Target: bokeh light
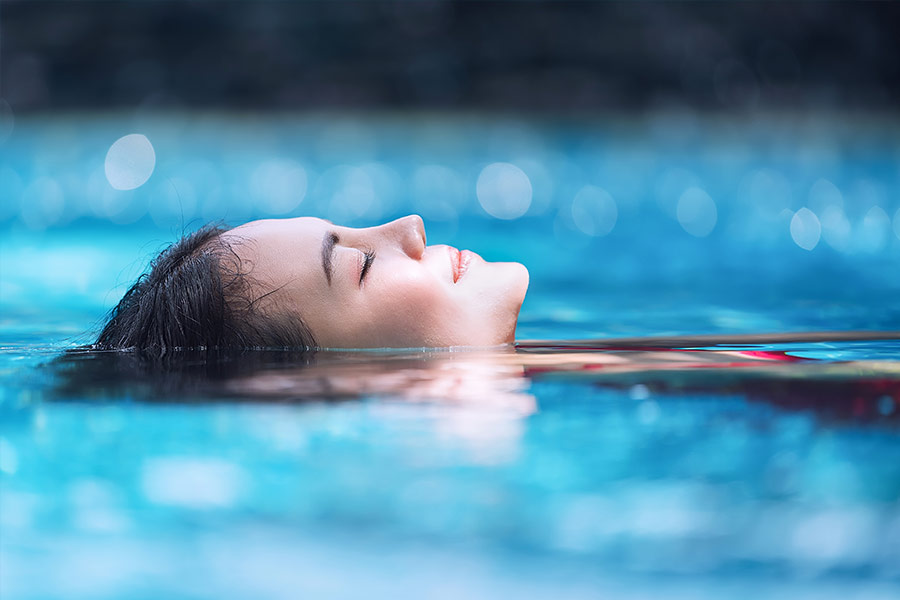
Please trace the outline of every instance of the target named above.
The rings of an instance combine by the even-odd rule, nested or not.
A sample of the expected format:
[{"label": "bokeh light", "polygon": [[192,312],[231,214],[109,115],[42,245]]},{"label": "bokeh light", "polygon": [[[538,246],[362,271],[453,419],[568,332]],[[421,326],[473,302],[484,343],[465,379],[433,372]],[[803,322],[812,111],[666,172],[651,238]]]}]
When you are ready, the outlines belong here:
[{"label": "bokeh light", "polygon": [[142,134],[136,134],[125,135],[114,142],[107,152],[105,163],[105,173],[110,185],[116,190],[130,190],[141,186],[149,179],[153,172],[156,164],[156,156],[153,146],[148,138]]},{"label": "bokeh light", "polygon": [[690,187],[681,194],[678,201],[676,212],[677,220],[686,232],[696,237],[707,237],[715,227],[718,218],[716,204],[706,191],[698,187]]},{"label": "bokeh light", "polygon": [[617,204],[610,194],[604,189],[594,186],[584,186],[576,195],[572,202],[571,210],[573,222],[578,229],[589,236],[604,236],[610,233],[615,226],[618,216]]},{"label": "bokeh light", "polygon": [[841,207],[834,205],[828,205],[822,210],[820,222],[822,231],[822,237],[829,246],[839,251],[847,251],[851,240],[852,226]]},{"label": "bokeh light", "polygon": [[[898,329],[900,246],[897,37],[883,13],[900,13],[891,3],[628,2],[161,2],[69,3],[3,2],[0,119],[0,378],[0,556],[0,596],[29,598],[318,595],[413,596],[575,598],[716,598],[736,591],[753,598],[889,597],[900,576],[900,471],[896,425],[900,399],[884,385],[897,354],[897,342],[760,344],[664,351],[678,337],[771,334],[785,341],[797,332],[867,331],[880,334]],[[180,350],[166,351],[165,366],[144,370],[144,352],[104,353],[97,359],[59,351],[95,339],[91,332],[165,244],[210,222],[233,226],[255,219],[309,215],[356,228],[377,225],[411,213],[424,216],[428,242],[472,249],[488,261],[521,261],[531,273],[512,348],[451,351],[317,353],[309,359],[249,350],[216,367],[201,358],[180,369]],[[381,245],[362,299],[400,274]],[[261,324],[269,314],[257,293],[267,278],[244,260]],[[322,327],[304,288],[290,314]],[[321,253],[278,258],[319,273]],[[484,268],[470,283],[489,286],[509,270]],[[427,301],[437,287],[409,287]],[[537,353],[527,339],[555,340]],[[462,313],[439,310],[452,327]],[[641,337],[649,348],[615,343]]]},{"label": "bokeh light", "polygon": [[842,193],[835,184],[826,179],[818,179],[811,187],[808,194],[808,200],[807,205],[811,211],[818,215],[824,215],[827,210],[834,209],[843,210],[844,206],[844,199]]},{"label": "bokeh light", "polygon": [[891,219],[881,207],[877,206],[873,206],[866,213],[860,223],[858,236],[860,249],[864,252],[869,253],[876,253],[882,251],[886,246],[891,227]]},{"label": "bokeh light", "polygon": [[798,246],[806,250],[810,251],[814,249],[819,241],[821,233],[821,226],[818,218],[810,209],[803,207],[794,214],[791,220],[790,227],[791,237]]},{"label": "bokeh light", "polygon": [[554,175],[540,157],[530,155],[530,157],[523,157],[515,160],[516,166],[522,169],[528,178],[532,188],[532,201],[526,214],[536,216],[545,214],[552,208],[555,197],[556,188]]},{"label": "bokeh light", "polygon": [[481,172],[478,178],[476,186],[476,193],[480,204],[487,213],[496,218],[508,220],[519,218],[527,212],[531,204],[533,192],[531,182],[523,170],[513,164],[500,162],[487,165]]}]

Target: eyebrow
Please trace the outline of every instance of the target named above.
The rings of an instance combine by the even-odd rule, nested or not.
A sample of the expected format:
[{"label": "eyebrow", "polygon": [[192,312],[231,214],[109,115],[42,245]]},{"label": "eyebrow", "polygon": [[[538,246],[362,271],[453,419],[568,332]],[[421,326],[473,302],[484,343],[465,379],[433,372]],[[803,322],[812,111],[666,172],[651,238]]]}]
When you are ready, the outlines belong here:
[{"label": "eyebrow", "polygon": [[335,244],[339,242],[339,237],[334,231],[328,231],[323,237],[321,249],[321,254],[323,270],[329,285],[331,285],[332,273],[332,261]]}]

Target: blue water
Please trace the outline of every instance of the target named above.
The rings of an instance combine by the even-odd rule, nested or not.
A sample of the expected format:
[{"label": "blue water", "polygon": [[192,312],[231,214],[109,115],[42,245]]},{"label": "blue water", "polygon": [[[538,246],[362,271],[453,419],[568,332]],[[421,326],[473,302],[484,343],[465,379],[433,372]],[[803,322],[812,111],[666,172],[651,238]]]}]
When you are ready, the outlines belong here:
[{"label": "blue water", "polygon": [[[590,123],[425,117],[139,115],[18,118],[0,157],[0,256],[0,598],[586,597],[896,598],[900,582],[900,332],[900,268],[900,137],[896,120],[844,122],[823,117],[747,121],[668,114]],[[473,248],[489,260],[517,259],[529,267],[532,282],[519,324],[520,347],[494,351],[266,354],[187,362],[161,373],[117,354],[61,354],[91,337],[102,317],[160,247],[209,219],[311,214],[362,226],[412,212],[423,213],[430,242]],[[131,192],[117,192],[105,181],[104,158],[114,140],[133,131],[147,134],[158,157],[149,182]],[[477,185],[485,166],[497,162],[515,165],[528,177],[532,201],[519,219],[493,219]],[[617,207],[611,230],[608,210],[572,209],[585,186],[604,191]],[[790,225],[802,208],[817,216],[818,240],[804,224]],[[689,219],[698,189],[715,205],[712,227],[708,201]]]}]

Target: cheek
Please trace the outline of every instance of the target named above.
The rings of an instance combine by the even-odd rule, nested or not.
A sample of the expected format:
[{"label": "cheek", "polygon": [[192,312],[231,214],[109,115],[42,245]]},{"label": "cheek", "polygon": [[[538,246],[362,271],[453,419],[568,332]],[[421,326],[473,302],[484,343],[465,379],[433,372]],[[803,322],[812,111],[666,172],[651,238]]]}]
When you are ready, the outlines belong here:
[{"label": "cheek", "polygon": [[459,314],[458,304],[446,288],[434,280],[413,275],[393,278],[379,282],[378,290],[372,289],[367,300],[367,312],[372,318],[368,326],[370,333],[378,337],[378,345],[389,342],[396,345],[442,345],[446,343]]},{"label": "cheek", "polygon": [[385,271],[365,286],[364,292],[370,301],[375,301],[382,305],[403,303],[408,304],[416,304],[428,302],[436,293],[435,288],[435,282],[420,270],[407,268],[390,268],[385,266]]},{"label": "cheek", "polygon": [[464,285],[453,286],[445,285],[424,273],[398,272],[372,283],[366,291],[363,306],[355,313],[363,317],[358,321],[357,342],[370,346],[411,346],[490,345],[512,341],[514,335],[516,319],[527,285],[527,272],[520,264],[490,265]]}]

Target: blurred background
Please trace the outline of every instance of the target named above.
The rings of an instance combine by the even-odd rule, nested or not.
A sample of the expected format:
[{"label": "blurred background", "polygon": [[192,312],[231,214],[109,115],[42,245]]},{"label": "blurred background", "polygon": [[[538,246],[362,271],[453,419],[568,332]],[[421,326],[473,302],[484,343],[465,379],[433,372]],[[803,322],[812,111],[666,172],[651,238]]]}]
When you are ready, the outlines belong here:
[{"label": "blurred background", "polygon": [[[425,218],[429,241],[473,249],[489,260],[521,260],[532,275],[517,334],[520,340],[674,335],[900,329],[900,3],[831,1],[609,2],[2,0],[0,4],[0,597],[6,598],[358,598],[363,587],[370,598],[900,598],[900,451],[896,340],[797,342],[728,346],[733,353],[621,353],[626,369],[609,369],[610,351],[581,356],[568,370],[500,368],[481,355],[445,352],[397,357],[378,353],[242,359],[240,363],[190,363],[170,373],[146,372],[131,354],[63,355],[60,350],[91,341],[104,315],[162,247],[207,222],[312,215],[360,227],[417,212]],[[558,364],[573,347],[558,342],[552,357],[524,344],[512,355]],[[184,383],[218,373],[232,377],[205,396]]]},{"label": "blurred background", "polygon": [[892,110],[900,103],[900,67],[895,59],[900,49],[893,27],[900,10],[891,2],[455,2],[451,1],[225,2],[168,1],[138,2],[10,2],[3,3],[4,98],[17,112],[127,109],[376,110],[419,109],[562,113],[644,112],[665,109],[762,111],[783,109]]},{"label": "blurred background", "polygon": [[471,247],[489,259],[519,259],[533,271],[519,336],[533,337],[897,327],[900,254],[900,119],[900,43],[893,31],[900,9],[891,2],[301,2],[57,2],[8,0],[0,8],[0,179],[4,307],[39,318],[60,304],[90,315],[102,314],[162,243],[213,219],[235,225],[252,218],[315,215],[349,225],[371,225],[413,212],[424,216],[431,241]]}]

